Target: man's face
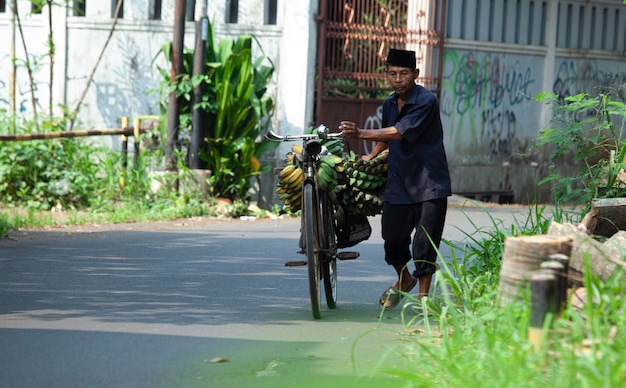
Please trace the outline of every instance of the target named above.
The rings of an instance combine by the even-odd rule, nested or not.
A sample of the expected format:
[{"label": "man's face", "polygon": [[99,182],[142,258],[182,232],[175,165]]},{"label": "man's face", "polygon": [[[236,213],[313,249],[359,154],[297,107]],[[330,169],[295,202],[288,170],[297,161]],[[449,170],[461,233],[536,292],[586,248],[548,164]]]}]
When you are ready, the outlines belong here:
[{"label": "man's face", "polygon": [[419,74],[419,70],[406,67],[401,67],[388,65],[386,73],[391,86],[396,93],[402,96],[406,95],[415,85],[415,80]]}]

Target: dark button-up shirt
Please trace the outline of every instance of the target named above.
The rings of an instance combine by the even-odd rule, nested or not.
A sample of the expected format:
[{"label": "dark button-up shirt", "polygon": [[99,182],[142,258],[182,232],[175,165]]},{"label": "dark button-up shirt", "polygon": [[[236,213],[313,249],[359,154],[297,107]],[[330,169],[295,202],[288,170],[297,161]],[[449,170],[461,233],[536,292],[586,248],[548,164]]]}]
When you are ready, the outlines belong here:
[{"label": "dark button-up shirt", "polygon": [[435,95],[424,87],[416,85],[409,94],[401,112],[398,112],[398,95],[394,92],[383,102],[383,127],[395,126],[404,139],[389,142],[388,177],[385,193],[385,201],[394,204],[414,204],[430,200],[448,197],[451,193],[451,185],[448,165],[443,142],[443,131],[440,115],[439,105]]}]

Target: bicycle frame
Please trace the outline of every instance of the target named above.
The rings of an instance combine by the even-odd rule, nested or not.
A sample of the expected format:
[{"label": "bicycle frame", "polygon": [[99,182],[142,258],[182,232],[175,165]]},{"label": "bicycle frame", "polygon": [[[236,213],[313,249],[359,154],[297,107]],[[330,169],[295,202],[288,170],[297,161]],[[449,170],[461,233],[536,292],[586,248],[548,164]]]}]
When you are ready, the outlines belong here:
[{"label": "bicycle frame", "polygon": [[333,201],[330,194],[319,189],[316,183],[315,178],[319,160],[328,152],[320,141],[324,139],[334,139],[341,138],[342,133],[330,133],[327,127],[320,125],[313,133],[309,134],[280,136],[269,130],[265,136],[268,140],[281,142],[296,141],[303,141],[302,164],[304,176],[302,186],[303,195],[301,211],[302,226],[301,231],[302,253],[306,254],[309,277],[309,290],[313,315],[317,319],[321,318],[320,307],[320,280],[323,279],[327,305],[331,309],[336,307],[336,261],[338,257],[335,230],[333,216],[335,211]]}]

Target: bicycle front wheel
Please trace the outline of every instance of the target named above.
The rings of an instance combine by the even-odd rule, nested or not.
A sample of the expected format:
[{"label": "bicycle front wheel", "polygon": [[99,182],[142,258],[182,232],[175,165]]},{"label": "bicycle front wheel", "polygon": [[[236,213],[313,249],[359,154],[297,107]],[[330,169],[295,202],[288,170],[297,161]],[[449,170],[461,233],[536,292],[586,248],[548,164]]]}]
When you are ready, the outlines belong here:
[{"label": "bicycle front wheel", "polygon": [[310,299],[313,316],[316,319],[321,319],[320,289],[320,275],[319,242],[318,238],[319,234],[318,215],[317,208],[314,202],[314,185],[310,182],[306,182],[303,187],[302,200],[302,231],[304,235],[305,252],[307,257],[307,264],[308,270]]},{"label": "bicycle front wheel", "polygon": [[321,268],[325,294],[327,305],[329,309],[335,309],[337,300],[337,262],[335,253],[336,251],[334,221],[332,218],[332,205],[328,196],[324,194],[319,197],[319,223],[322,225],[319,236],[321,247],[324,254],[321,261]]},{"label": "bicycle front wheel", "polygon": [[322,268],[326,301],[328,308],[333,309],[336,307],[337,297],[337,273],[336,260],[337,259],[333,258],[323,263]]}]

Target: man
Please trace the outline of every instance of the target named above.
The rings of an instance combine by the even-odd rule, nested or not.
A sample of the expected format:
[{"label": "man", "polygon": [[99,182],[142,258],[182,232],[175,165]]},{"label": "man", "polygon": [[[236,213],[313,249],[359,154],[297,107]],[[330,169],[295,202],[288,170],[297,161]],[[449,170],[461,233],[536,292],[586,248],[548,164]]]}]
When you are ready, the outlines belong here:
[{"label": "man", "polygon": [[[443,132],[438,101],[433,93],[415,82],[419,75],[414,51],[391,49],[387,57],[385,71],[389,82],[394,91],[383,103],[382,129],[369,130],[360,129],[354,122],[342,121],[339,128],[345,138],[362,139],[376,142],[374,149],[364,159],[372,158],[385,149],[389,147],[388,166],[388,178],[385,192],[382,219],[382,236],[384,240],[385,261],[394,267],[399,279],[382,294],[380,304],[385,308],[395,307],[403,297],[398,291],[409,293],[419,281],[419,298],[428,295],[432,277],[436,269],[437,252],[443,231],[447,208],[447,199],[451,194],[450,176],[443,141]],[[416,269],[412,275],[406,266],[413,257]],[[411,243],[411,234],[415,229],[415,235]]]}]

